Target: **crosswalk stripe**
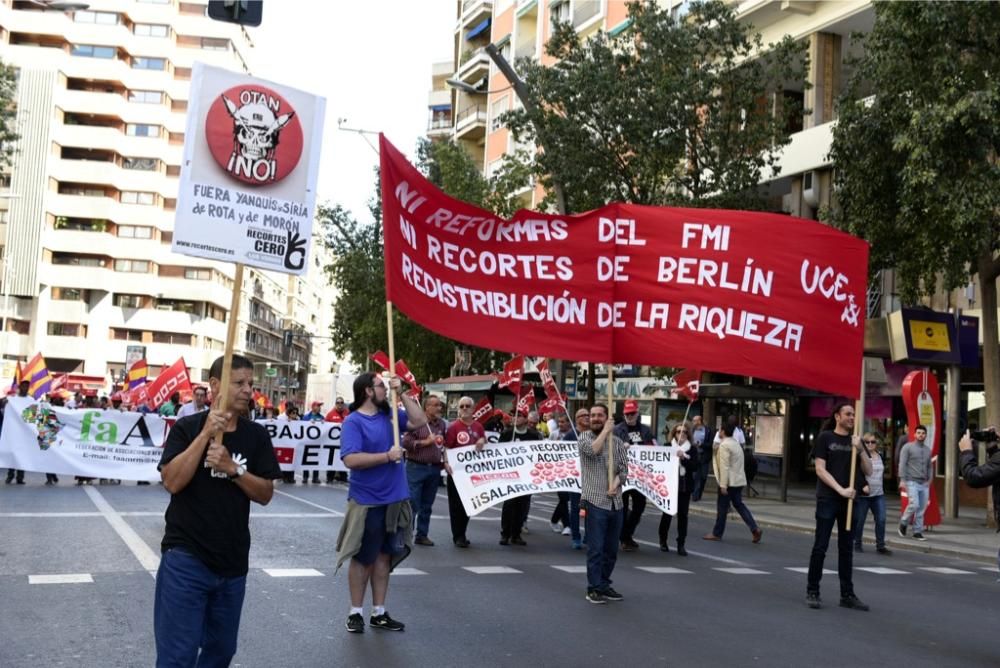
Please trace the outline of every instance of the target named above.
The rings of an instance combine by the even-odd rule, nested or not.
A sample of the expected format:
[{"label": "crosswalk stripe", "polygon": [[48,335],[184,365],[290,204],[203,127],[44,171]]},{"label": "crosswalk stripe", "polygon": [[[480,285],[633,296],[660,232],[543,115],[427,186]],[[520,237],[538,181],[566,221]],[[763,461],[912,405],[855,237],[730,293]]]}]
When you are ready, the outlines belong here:
[{"label": "crosswalk stripe", "polygon": [[[799,573],[804,574],[808,574],[808,567],[786,567],[785,569],[790,571]],[[838,571],[824,568],[823,570],[823,574],[828,575],[834,575],[838,574]]]},{"label": "crosswalk stripe", "polygon": [[921,570],[934,573],[950,575],[959,575],[974,574],[973,571],[964,570],[947,567],[920,567],[919,570]]},{"label": "crosswalk stripe", "polygon": [[272,577],[321,577],[325,574],[315,569],[307,568],[302,569],[286,568],[264,568],[263,571]]},{"label": "crosswalk stripe", "polygon": [[899,570],[885,567],[858,567],[854,569],[880,575],[896,575],[911,574],[907,571]]},{"label": "crosswalk stripe", "polygon": [[416,568],[399,567],[392,570],[392,575],[427,575],[427,572],[421,570]]},{"label": "crosswalk stripe", "polygon": [[64,584],[93,583],[92,575],[88,573],[80,574],[43,574],[29,575],[29,584]]},{"label": "crosswalk stripe", "polygon": [[551,568],[562,571],[568,573],[578,574],[587,572],[587,567],[584,565],[574,565],[568,566],[552,565]]},{"label": "crosswalk stripe", "polygon": [[751,568],[713,568],[713,570],[730,574],[739,575],[770,575],[770,572]]},{"label": "crosswalk stripe", "polygon": [[692,571],[671,567],[634,567],[639,570],[655,574],[693,574]]},{"label": "crosswalk stripe", "polygon": [[475,574],[487,575],[492,574],[521,574],[522,571],[506,566],[467,566],[462,569]]}]

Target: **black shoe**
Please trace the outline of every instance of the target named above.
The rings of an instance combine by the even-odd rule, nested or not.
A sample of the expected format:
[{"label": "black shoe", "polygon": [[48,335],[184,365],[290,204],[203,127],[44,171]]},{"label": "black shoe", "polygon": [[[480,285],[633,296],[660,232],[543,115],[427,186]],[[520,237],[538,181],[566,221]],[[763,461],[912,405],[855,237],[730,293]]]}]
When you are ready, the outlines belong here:
[{"label": "black shoe", "polygon": [[435,546],[434,542],[426,536],[418,536],[414,541],[415,544],[425,546]]},{"label": "black shoe", "polygon": [[867,611],[870,609],[868,605],[859,600],[854,594],[852,594],[845,596],[841,596],[839,606],[862,611]]},{"label": "black shoe", "polygon": [[5,484],[12,484],[14,480],[13,476],[9,477],[8,476],[5,480]]},{"label": "black shoe", "polygon": [[364,633],[365,624],[362,615],[358,613],[354,613],[348,616],[345,626],[348,632],[355,633]]},{"label": "black shoe", "polygon": [[816,593],[808,592],[806,598],[806,603],[809,608],[814,609],[820,609],[822,606],[821,598],[818,592]]},{"label": "black shoe", "polygon": [[[927,540],[925,536],[921,533],[920,532],[916,532],[912,535],[914,539],[920,541],[925,541]],[[18,484],[22,484],[20,480]]]},{"label": "black shoe", "polygon": [[621,550],[625,552],[632,552],[637,550],[639,546],[633,540],[629,539],[621,542]]},{"label": "black shoe", "polygon": [[907,528],[908,527],[904,524],[900,523],[897,530],[899,536],[904,537],[906,536]]},{"label": "black shoe", "polygon": [[50,486],[54,485],[53,481],[49,480],[48,480],[44,483],[46,486]]},{"label": "black shoe", "polygon": [[[24,480],[22,479],[17,479],[16,482],[17,485],[24,485],[26,484]],[[921,540],[923,539],[921,536]]]},{"label": "black shoe", "polygon": [[454,541],[455,546],[461,548],[468,548],[470,545],[470,541],[463,537]]},{"label": "black shoe", "polygon": [[370,617],[369,623],[371,627],[391,631],[404,631],[405,627],[405,624],[392,619],[387,612],[380,615]]},{"label": "black shoe", "polygon": [[528,544],[519,536],[511,538],[510,543],[516,546],[525,546]]},{"label": "black shoe", "polygon": [[150,484],[150,482],[146,481],[138,481],[137,484],[137,486],[149,486]]},{"label": "black shoe", "polygon": [[892,551],[886,547],[882,546],[884,547],[878,547],[877,550],[878,553],[884,555],[888,556],[892,554]]},{"label": "black shoe", "polygon": [[662,542],[661,544],[660,542],[660,550],[663,552],[669,552],[670,550],[668,545],[666,542]]},{"label": "black shoe", "polygon": [[687,556],[687,552],[685,548],[684,543],[678,543],[677,548],[677,554],[680,556]]},{"label": "black shoe", "polygon": [[862,545],[863,544],[857,543],[854,546],[854,551],[858,553],[863,553],[864,551]]},{"label": "black shoe", "polygon": [[623,601],[624,597],[614,589],[609,587],[599,593],[607,600],[610,601]]},{"label": "black shoe", "polygon": [[588,602],[595,604],[606,604],[607,600],[604,595],[599,592],[595,591],[589,591],[585,597]]},{"label": "black shoe", "polygon": [[498,543],[502,546],[507,546],[510,544],[510,540],[506,537],[502,537]]}]

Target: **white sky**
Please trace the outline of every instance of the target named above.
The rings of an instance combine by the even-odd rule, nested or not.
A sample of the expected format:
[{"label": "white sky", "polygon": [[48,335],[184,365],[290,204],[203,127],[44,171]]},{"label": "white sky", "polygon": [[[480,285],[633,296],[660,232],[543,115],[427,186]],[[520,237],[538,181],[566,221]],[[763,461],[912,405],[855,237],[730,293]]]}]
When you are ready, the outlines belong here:
[{"label": "white sky", "polygon": [[[250,32],[257,46],[250,62],[253,75],[326,97],[326,116],[318,185],[318,203],[338,203],[351,210],[359,220],[371,221],[366,205],[373,193],[374,170],[379,157],[358,133],[338,131],[337,118],[346,118],[344,127],[384,132],[389,140],[412,159],[418,138],[426,134],[432,63],[452,59],[455,21],[455,0],[268,0],[264,5],[262,26]],[[367,135],[368,140],[377,147],[377,136]]]}]

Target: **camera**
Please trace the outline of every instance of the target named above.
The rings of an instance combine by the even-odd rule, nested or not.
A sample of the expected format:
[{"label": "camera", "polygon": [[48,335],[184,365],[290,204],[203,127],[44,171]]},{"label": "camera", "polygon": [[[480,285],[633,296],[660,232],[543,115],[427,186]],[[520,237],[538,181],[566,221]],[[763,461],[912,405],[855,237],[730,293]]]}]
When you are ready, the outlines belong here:
[{"label": "camera", "polygon": [[970,438],[974,441],[984,443],[991,443],[1000,441],[1000,434],[994,431],[988,430],[984,430],[980,431],[970,431]]}]

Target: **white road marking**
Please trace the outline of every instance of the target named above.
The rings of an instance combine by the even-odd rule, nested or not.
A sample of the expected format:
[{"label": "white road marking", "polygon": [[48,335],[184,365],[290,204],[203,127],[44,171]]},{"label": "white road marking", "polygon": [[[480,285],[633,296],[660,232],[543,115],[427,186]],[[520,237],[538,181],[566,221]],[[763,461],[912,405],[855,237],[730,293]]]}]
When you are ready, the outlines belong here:
[{"label": "white road marking", "polygon": [[974,574],[973,571],[964,570],[947,567],[919,567],[918,570],[947,575],[959,575]]},{"label": "white road marking", "polygon": [[770,575],[770,572],[751,568],[714,568],[713,570],[735,575]]},{"label": "white road marking", "polygon": [[263,571],[272,577],[324,577],[323,573],[315,569],[307,568],[303,569],[283,568],[264,568]]},{"label": "white road marking", "polygon": [[907,571],[900,570],[884,567],[855,567],[855,570],[859,570],[881,575],[906,575],[911,574]]},{"label": "white road marking", "polygon": [[158,569],[160,558],[111,506],[98,490],[90,486],[84,486],[83,489],[104,517],[130,550],[139,562],[144,570],[155,573]]},{"label": "white road marking", "polygon": [[[745,566],[746,562],[705,553],[689,549],[687,549],[688,554],[715,561],[722,563],[727,563],[736,566]],[[638,543],[652,547],[659,548],[659,544],[644,540],[634,539]]]},{"label": "white road marking", "polygon": [[337,517],[344,517],[344,513],[322,505],[313,502],[295,495],[283,491],[275,488],[274,493],[284,496],[327,512]]},{"label": "white road marking", "polygon": [[[786,567],[785,569],[790,571],[799,573],[804,574],[808,574],[808,567]],[[825,575],[834,575],[838,574],[838,571],[824,568],[822,573]]]},{"label": "white road marking", "polygon": [[83,517],[100,517],[103,515],[98,512],[9,512],[5,513],[0,513],[0,518],[60,518]]},{"label": "white road marking", "polygon": [[29,584],[64,584],[87,583],[93,583],[93,579],[90,573],[84,573],[82,574],[47,574],[29,575]]},{"label": "white road marking", "polygon": [[462,569],[475,574],[487,575],[494,574],[521,574],[522,571],[512,568],[504,566],[467,566]]},{"label": "white road marking", "polygon": [[997,573],[998,571],[998,567],[996,566],[986,566],[984,567],[980,567],[980,569],[989,572],[993,573]]},{"label": "white road marking", "polygon": [[636,569],[655,574],[693,574],[693,571],[670,567],[636,567]]},{"label": "white road marking", "polygon": [[421,570],[416,568],[399,567],[392,570],[392,575],[427,575],[427,572]]},{"label": "white road marking", "polygon": [[552,568],[563,572],[576,574],[583,573],[587,573],[587,567],[584,565],[577,565],[565,566],[553,565]]}]

